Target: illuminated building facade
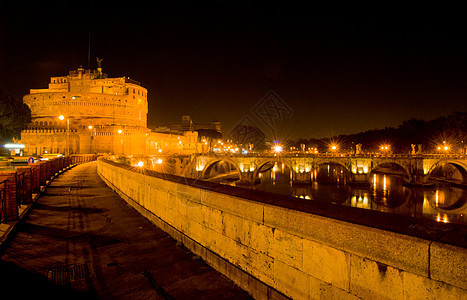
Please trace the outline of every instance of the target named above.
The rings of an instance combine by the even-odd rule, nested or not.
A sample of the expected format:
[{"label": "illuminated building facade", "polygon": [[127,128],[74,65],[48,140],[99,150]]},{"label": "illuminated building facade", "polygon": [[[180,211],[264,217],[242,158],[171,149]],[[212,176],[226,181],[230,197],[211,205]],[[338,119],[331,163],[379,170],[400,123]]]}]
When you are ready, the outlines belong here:
[{"label": "illuminated building facade", "polygon": [[[183,143],[179,143],[182,138],[185,142],[193,140],[182,135],[173,137],[165,134],[153,133],[147,127],[147,115],[148,111],[147,94],[147,89],[141,86],[140,83],[126,77],[108,78],[99,66],[96,70],[85,70],[81,68],[69,72],[68,76],[51,77],[50,82],[47,89],[31,89],[30,94],[24,95],[23,100],[31,109],[32,119],[30,124],[21,134],[21,143],[25,144],[25,153],[40,155],[48,153],[60,153],[69,154],[80,153],[145,154],[149,154],[163,148],[183,148]],[[165,143],[159,142],[165,140],[169,141]]]}]

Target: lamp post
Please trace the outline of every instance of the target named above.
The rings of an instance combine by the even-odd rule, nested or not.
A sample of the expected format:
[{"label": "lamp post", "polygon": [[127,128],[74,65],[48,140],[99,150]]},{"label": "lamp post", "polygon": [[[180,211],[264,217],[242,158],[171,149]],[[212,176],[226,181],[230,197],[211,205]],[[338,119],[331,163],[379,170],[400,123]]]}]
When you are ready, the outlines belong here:
[{"label": "lamp post", "polygon": [[[70,132],[70,120],[67,116],[66,118],[67,126],[67,132],[66,130],[67,135],[66,144],[66,148],[65,155],[69,155],[70,153],[70,136],[69,138]],[[60,115],[58,118],[63,121],[65,118],[65,116],[64,115]]]},{"label": "lamp post", "polygon": [[120,134],[121,140],[120,138],[121,143],[121,146],[122,154],[124,154],[124,150],[123,139],[123,130],[121,129],[119,129],[118,132]]},{"label": "lamp post", "polygon": [[388,156],[391,150],[391,146],[389,144],[385,144],[380,147],[382,153],[386,155],[387,156]]},{"label": "lamp post", "polygon": [[88,128],[91,132],[90,150],[91,155],[94,151],[93,152],[93,147],[95,150],[95,145],[93,145],[94,143],[96,133],[95,132],[96,129],[91,125],[89,125]]}]

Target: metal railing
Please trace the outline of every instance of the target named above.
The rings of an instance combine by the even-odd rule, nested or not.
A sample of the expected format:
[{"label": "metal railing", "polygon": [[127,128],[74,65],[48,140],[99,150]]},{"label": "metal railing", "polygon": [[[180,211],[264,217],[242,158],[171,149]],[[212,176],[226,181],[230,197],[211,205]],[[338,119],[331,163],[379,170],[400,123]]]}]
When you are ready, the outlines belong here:
[{"label": "metal railing", "polygon": [[26,202],[26,193],[27,193],[25,185],[25,178],[24,173],[20,174],[17,174],[16,189],[16,194],[17,196],[16,201],[17,211],[20,206]]},{"label": "metal railing", "polygon": [[[73,156],[55,158],[37,163],[29,164],[29,170],[20,170],[19,168],[10,166],[2,167],[2,171],[8,171],[10,175],[4,175],[0,180],[0,223],[17,218],[19,215],[19,209],[21,205],[26,204],[32,200],[32,193],[39,193],[42,185],[46,184],[47,181],[56,175],[59,171],[72,165],[96,160],[97,155],[71,155]],[[8,189],[13,188],[13,193]]]},{"label": "metal railing", "polygon": [[4,180],[0,182],[0,223],[2,223],[6,217],[6,196],[7,190],[6,192],[7,184],[8,180]]}]

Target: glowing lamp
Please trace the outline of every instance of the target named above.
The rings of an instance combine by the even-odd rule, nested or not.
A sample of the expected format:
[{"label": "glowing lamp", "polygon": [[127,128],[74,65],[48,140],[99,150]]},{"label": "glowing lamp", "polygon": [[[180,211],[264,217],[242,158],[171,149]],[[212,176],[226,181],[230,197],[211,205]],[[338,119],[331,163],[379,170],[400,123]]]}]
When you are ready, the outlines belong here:
[{"label": "glowing lamp", "polygon": [[273,150],[275,151],[273,152],[279,153],[283,151],[283,147],[279,145],[275,145],[277,146],[274,146]]}]

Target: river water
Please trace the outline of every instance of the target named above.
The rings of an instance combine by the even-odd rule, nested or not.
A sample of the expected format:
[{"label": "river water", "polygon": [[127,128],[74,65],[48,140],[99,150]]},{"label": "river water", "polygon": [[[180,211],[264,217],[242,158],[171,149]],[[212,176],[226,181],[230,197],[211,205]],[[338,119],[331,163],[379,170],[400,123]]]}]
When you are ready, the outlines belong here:
[{"label": "river water", "polygon": [[312,201],[323,201],[337,204],[381,211],[394,214],[434,220],[439,222],[467,224],[467,190],[446,185],[438,185],[432,188],[421,188],[403,186],[403,176],[395,174],[372,173],[370,177],[370,184],[362,186],[347,185],[346,174],[340,166],[326,165],[314,171],[312,184],[306,185],[291,185],[291,170],[284,166],[276,165],[273,169],[260,174],[261,183],[249,187],[253,189],[287,195]]}]

